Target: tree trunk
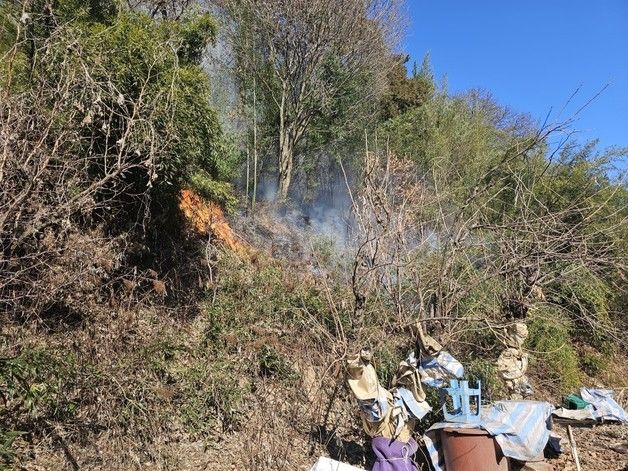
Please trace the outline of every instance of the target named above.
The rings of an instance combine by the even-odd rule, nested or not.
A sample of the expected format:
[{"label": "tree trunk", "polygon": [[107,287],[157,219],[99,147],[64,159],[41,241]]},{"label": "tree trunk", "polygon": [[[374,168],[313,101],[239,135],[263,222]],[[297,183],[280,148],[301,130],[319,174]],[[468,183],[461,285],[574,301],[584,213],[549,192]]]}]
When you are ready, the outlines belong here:
[{"label": "tree trunk", "polygon": [[279,150],[279,161],[278,184],[278,198],[284,201],[287,197],[292,175],[294,147],[294,140],[289,131],[285,131],[280,137]]}]

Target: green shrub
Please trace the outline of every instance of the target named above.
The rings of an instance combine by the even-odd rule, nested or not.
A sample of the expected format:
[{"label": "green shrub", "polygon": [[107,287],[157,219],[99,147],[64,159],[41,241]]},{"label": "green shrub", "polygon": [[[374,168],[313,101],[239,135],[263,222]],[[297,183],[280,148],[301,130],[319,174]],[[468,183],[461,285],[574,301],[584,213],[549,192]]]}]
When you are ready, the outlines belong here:
[{"label": "green shrub", "polygon": [[219,181],[213,178],[206,172],[198,170],[192,173],[188,182],[193,190],[205,198],[212,201],[216,201],[223,205],[228,213],[233,213],[237,205],[237,199],[234,194],[233,188],[231,184],[227,182]]},{"label": "green shrub", "polygon": [[180,392],[177,399],[177,413],[187,431],[195,437],[206,438],[210,436],[214,425],[218,419],[224,430],[237,430],[241,425],[244,401],[247,395],[251,390],[250,384],[243,379],[242,372],[236,371],[236,363],[225,361],[212,361],[207,358],[197,358],[187,367],[179,369],[174,372]]},{"label": "green shrub", "polygon": [[313,251],[316,257],[317,261],[321,264],[325,266],[329,265],[333,258],[336,253],[335,249],[335,245],[336,241],[334,237],[330,235],[321,235],[314,238],[312,245]]},{"label": "green shrub", "polygon": [[387,388],[391,385],[394,375],[401,361],[405,359],[405,357],[400,350],[389,344],[385,344],[375,350],[374,359],[374,364],[380,384]]},{"label": "green shrub", "polygon": [[0,469],[4,469],[2,465],[10,465],[16,458],[17,454],[13,447],[14,441],[20,436],[24,434],[24,432],[7,430],[0,429]]},{"label": "green shrub", "polygon": [[540,383],[544,383],[548,389],[563,393],[568,392],[580,386],[581,382],[581,374],[579,369],[578,356],[572,344],[570,335],[571,323],[568,317],[556,308],[548,308],[543,311],[535,311],[528,324],[529,335],[525,346],[532,351],[531,356],[531,372],[534,373]]},{"label": "green shrub", "polygon": [[[123,407],[124,420],[136,422],[146,416],[149,420],[158,422],[170,419],[172,414],[177,417],[187,432],[198,438],[208,438],[218,421],[226,431],[236,429],[240,426],[243,401],[250,388],[243,371],[238,371],[238,362],[232,361],[227,354],[218,359],[212,350],[207,350],[203,344],[196,346],[187,345],[183,338],[175,337],[161,340],[143,349],[136,359],[143,363],[148,375],[138,393],[132,392]],[[147,394],[145,386],[151,386]],[[156,377],[158,382],[151,381]]]},{"label": "green shrub", "polygon": [[494,360],[477,358],[464,362],[465,370],[465,378],[473,382],[481,380],[482,397],[483,401],[493,401],[502,399],[506,396],[506,392],[504,382],[498,374]]},{"label": "green shrub", "polygon": [[442,401],[440,390],[433,388],[428,387],[424,388],[426,395],[426,400],[433,410],[416,423],[415,433],[422,435],[435,423],[444,420],[444,415],[442,411],[443,399]]},{"label": "green shrub", "polygon": [[69,393],[71,384],[76,380],[76,365],[74,355],[63,354],[40,348],[24,348],[16,358],[0,360],[0,398],[5,404],[0,410],[0,463],[10,464],[17,455],[12,445],[18,437],[26,433],[19,430],[29,430],[33,424],[55,420],[68,420],[75,416],[78,406]]},{"label": "green shrub", "polygon": [[27,414],[30,419],[49,418],[61,418],[72,416],[76,410],[76,404],[66,394],[66,388],[75,378],[75,359],[72,355],[59,353],[39,348],[35,349],[24,349],[20,355],[15,358],[0,362],[0,392],[5,399],[14,403],[14,408]]},{"label": "green shrub", "polygon": [[277,377],[277,378],[293,380],[298,378],[297,374],[289,364],[285,356],[270,346],[264,345],[258,353],[258,361],[260,374],[265,377]]},{"label": "green shrub", "polygon": [[595,351],[588,351],[587,350],[579,352],[579,362],[580,366],[585,373],[590,376],[597,376],[608,369],[612,362],[612,356],[608,353],[602,353]]}]

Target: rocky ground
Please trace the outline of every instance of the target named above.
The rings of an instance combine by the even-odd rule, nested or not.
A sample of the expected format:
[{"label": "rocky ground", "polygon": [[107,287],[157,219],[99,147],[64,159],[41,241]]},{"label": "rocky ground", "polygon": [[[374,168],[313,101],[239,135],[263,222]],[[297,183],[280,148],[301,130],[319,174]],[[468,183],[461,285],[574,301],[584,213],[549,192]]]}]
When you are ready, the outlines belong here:
[{"label": "rocky ground", "polygon": [[[581,467],[583,471],[621,471],[628,470],[628,425],[607,424],[588,427],[571,426],[576,444]],[[558,458],[549,460],[556,471],[576,471],[576,463],[571,453],[566,426],[557,425],[554,431],[562,437],[561,444],[564,452]]]}]

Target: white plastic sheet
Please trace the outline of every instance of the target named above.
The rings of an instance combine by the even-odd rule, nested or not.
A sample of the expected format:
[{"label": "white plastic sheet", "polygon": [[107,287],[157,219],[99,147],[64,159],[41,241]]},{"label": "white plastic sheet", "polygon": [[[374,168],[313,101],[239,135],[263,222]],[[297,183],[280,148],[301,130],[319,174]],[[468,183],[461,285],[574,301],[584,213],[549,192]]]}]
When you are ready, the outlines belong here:
[{"label": "white plastic sheet", "polygon": [[320,457],[319,459],[309,471],[366,471],[361,468],[354,467],[354,466],[336,461],[326,457]]}]

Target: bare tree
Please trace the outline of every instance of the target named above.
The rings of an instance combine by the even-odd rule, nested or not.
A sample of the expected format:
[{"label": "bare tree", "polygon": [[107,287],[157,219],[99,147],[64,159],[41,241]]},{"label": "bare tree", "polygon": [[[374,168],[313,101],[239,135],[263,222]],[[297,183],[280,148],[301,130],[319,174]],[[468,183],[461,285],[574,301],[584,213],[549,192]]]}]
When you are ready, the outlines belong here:
[{"label": "bare tree", "polygon": [[171,19],[180,19],[188,9],[193,6],[204,3],[204,2],[197,0],[127,0],[127,4],[130,9],[144,11],[154,18]]},{"label": "bare tree", "polygon": [[[440,186],[437,178],[428,178],[435,169],[423,174],[411,160],[399,158],[389,151],[367,146],[366,160],[360,186],[352,195],[357,243],[350,278],[354,296],[354,325],[359,339],[366,302],[384,294],[397,313],[391,331],[400,325],[411,325],[416,318],[428,322],[445,344],[454,341],[468,330],[469,323],[486,323],[485,328],[496,330],[506,324],[525,319],[530,308],[567,296],[569,303],[576,303],[579,320],[594,329],[604,332],[621,344],[626,344],[617,327],[579,302],[567,282],[570,273],[595,275],[603,278],[612,273],[625,280],[626,266],[616,246],[626,228],[625,210],[609,203],[622,188],[591,185],[590,190],[558,207],[551,207],[539,197],[541,187],[551,188],[551,162],[542,157],[548,138],[566,130],[568,122],[545,127],[530,135],[513,138],[501,156],[483,170],[475,184],[468,187],[460,198],[460,188]],[[600,213],[607,215],[612,224],[599,224]],[[536,164],[529,162],[536,155]]]}]

